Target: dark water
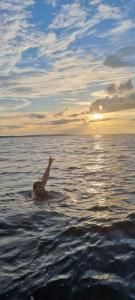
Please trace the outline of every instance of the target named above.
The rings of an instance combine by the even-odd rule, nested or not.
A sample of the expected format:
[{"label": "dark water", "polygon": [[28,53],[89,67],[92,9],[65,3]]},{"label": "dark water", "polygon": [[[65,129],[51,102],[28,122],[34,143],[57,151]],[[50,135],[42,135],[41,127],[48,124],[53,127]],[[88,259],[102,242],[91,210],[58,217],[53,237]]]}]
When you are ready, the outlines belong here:
[{"label": "dark water", "polygon": [[[12,138],[0,138],[0,219],[0,299],[21,300],[44,300],[48,299],[69,300],[89,299],[94,300],[130,300],[135,299],[135,150],[135,135],[111,136],[69,137],[34,137]],[[31,192],[33,182],[40,178],[47,163],[47,158],[51,154],[55,157],[48,184],[49,197],[48,201],[32,201]]]}]

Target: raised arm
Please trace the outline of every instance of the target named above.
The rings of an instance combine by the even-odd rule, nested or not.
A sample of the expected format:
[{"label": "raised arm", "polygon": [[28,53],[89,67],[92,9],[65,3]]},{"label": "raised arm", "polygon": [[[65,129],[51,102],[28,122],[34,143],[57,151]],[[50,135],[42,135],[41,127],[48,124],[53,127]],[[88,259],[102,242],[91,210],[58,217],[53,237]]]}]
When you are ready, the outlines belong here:
[{"label": "raised arm", "polygon": [[47,182],[49,176],[51,165],[54,159],[50,156],[49,159],[48,165],[44,173],[42,180],[43,185],[45,186]]}]

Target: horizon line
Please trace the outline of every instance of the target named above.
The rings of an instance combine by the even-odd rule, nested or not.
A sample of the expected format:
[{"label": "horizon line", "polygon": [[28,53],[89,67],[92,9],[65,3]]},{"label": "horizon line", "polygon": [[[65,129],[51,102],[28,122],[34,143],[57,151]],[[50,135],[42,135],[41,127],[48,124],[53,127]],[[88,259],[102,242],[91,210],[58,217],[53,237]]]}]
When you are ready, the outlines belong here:
[{"label": "horizon line", "polygon": [[42,134],[26,135],[6,135],[0,136],[0,138],[13,138],[28,137],[40,137],[45,136],[43,137],[50,136],[84,136],[95,135],[93,136],[101,135],[99,136],[106,135],[135,135],[135,133],[112,133],[96,134],[91,133],[87,134]]}]

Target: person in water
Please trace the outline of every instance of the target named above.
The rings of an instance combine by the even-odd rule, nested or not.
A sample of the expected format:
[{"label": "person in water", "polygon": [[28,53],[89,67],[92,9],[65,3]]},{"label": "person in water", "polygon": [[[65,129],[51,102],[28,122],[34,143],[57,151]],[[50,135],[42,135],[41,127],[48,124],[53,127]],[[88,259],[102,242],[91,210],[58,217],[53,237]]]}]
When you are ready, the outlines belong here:
[{"label": "person in water", "polygon": [[43,199],[47,197],[48,196],[48,192],[45,189],[46,184],[48,180],[51,166],[54,159],[50,156],[49,159],[48,165],[46,169],[42,178],[42,181],[36,181],[33,185],[33,194],[34,198],[39,199],[37,198],[42,199]]}]

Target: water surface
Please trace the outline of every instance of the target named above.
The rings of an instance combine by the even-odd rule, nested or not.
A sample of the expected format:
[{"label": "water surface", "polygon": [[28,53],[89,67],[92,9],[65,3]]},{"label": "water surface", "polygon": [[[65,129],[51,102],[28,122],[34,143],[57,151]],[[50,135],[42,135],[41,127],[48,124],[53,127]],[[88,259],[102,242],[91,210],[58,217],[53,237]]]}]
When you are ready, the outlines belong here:
[{"label": "water surface", "polygon": [[[36,137],[0,138],[0,237],[0,265],[0,299],[19,300],[37,300],[47,299],[78,300],[82,299],[101,300],[131,300],[135,299],[135,150],[135,135],[120,135],[110,136],[87,136],[83,137],[59,136],[48,137],[42,136]],[[47,187],[49,195],[48,201],[33,201],[31,196],[33,182],[41,178],[50,154],[55,157]]]}]

